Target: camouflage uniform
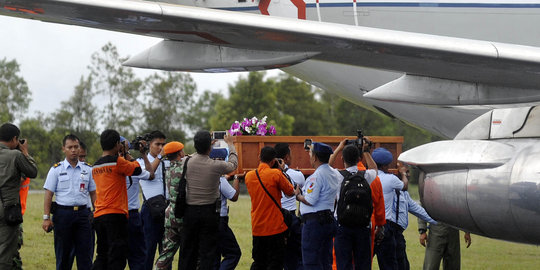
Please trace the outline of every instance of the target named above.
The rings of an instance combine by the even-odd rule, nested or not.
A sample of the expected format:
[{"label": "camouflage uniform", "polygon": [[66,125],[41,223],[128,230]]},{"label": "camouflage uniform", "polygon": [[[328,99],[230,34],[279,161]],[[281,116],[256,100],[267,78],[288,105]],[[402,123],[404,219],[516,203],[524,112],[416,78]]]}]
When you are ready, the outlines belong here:
[{"label": "camouflage uniform", "polygon": [[23,244],[23,229],[22,225],[24,224],[20,224],[19,227],[18,233],[17,250],[15,255],[14,256],[13,261],[12,270],[22,270],[22,260],[20,256],[19,250],[20,250]]},{"label": "camouflage uniform", "polygon": [[166,173],[166,179],[169,190],[171,202],[167,208],[165,214],[165,229],[163,241],[163,250],[161,251],[156,263],[156,269],[167,269],[172,263],[174,256],[180,245],[180,235],[181,237],[183,219],[174,217],[176,199],[178,192],[178,188],[183,169],[183,161],[171,161],[171,165],[169,169]]}]

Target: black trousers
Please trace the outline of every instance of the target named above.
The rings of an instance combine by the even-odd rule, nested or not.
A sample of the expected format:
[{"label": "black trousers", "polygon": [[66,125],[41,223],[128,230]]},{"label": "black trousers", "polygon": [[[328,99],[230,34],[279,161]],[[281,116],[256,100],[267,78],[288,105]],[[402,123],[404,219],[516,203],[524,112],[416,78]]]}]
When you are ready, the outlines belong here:
[{"label": "black trousers", "polygon": [[197,269],[197,261],[200,261],[199,270],[212,270],[217,259],[218,232],[219,224],[219,213],[216,209],[216,204],[210,205],[195,206],[191,205],[186,206],[183,222],[183,227],[182,243],[181,247],[179,269],[182,270],[192,270]]},{"label": "black trousers", "polygon": [[92,268],[94,270],[108,269],[115,270],[124,269],[126,265],[128,246],[128,232],[127,217],[123,214],[105,214],[94,219],[94,225],[97,236],[97,255]]},{"label": "black trousers", "polygon": [[285,233],[281,233],[276,235],[264,236],[253,236],[253,245],[252,254],[253,262],[251,266],[251,270],[267,269],[268,270],[279,270],[283,269],[284,265],[285,243]]}]

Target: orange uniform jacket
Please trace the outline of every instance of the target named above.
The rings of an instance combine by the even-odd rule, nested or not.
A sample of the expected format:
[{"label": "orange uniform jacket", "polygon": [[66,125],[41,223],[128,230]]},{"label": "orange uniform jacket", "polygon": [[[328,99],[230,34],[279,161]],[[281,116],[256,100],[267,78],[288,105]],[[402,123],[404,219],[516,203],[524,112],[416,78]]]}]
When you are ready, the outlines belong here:
[{"label": "orange uniform jacket", "polygon": [[29,189],[30,182],[30,178],[26,177],[21,183],[20,190],[20,199],[21,209],[22,215],[24,215],[26,208],[27,197]]},{"label": "orange uniform jacket", "polygon": [[[281,212],[269,197],[261,186],[255,171],[249,171],[245,177],[245,183],[251,198],[251,214],[252,236],[268,236],[278,234],[283,232],[288,229],[284,222]],[[265,187],[281,207],[281,194],[282,190],[286,194],[293,194],[294,190],[292,185],[285,176],[279,169],[271,169],[267,163],[260,163],[257,170],[262,181]]]}]

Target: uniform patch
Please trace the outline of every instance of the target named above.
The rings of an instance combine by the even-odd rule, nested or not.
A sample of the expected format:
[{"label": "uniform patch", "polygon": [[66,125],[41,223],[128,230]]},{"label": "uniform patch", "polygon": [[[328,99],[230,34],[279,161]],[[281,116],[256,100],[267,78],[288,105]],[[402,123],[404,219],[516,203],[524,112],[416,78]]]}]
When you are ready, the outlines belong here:
[{"label": "uniform patch", "polygon": [[61,165],[61,162],[57,163],[52,166],[55,168]]},{"label": "uniform patch", "polygon": [[308,187],[307,189],[307,193],[309,194],[313,192],[314,184],[314,182],[311,182]]}]

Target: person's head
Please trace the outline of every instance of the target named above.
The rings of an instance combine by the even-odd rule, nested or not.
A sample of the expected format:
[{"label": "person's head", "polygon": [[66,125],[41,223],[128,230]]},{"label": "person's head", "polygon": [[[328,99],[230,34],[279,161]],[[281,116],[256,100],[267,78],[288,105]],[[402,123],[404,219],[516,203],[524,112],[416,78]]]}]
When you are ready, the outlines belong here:
[{"label": "person's head", "polygon": [[156,130],[151,132],[150,131],[150,135],[151,139],[149,143],[149,153],[153,156],[155,157],[159,155],[165,145],[166,137],[161,131]]},{"label": "person's head", "polygon": [[5,145],[11,149],[15,149],[18,146],[19,142],[20,131],[18,127],[10,123],[4,123],[0,128],[0,141],[4,143]]},{"label": "person's head", "polygon": [[62,150],[64,153],[67,160],[71,162],[75,162],[78,161],[79,157],[80,146],[78,137],[72,134],[68,134],[63,138],[62,143]]},{"label": "person's head", "polygon": [[322,163],[320,164],[328,163],[330,156],[333,152],[332,148],[326,144],[317,142],[313,142],[309,152],[310,154],[310,161],[313,167],[316,167],[317,163]]},{"label": "person's head", "polygon": [[291,154],[290,147],[288,143],[278,143],[274,146],[277,156],[275,157],[280,158],[284,160],[285,164],[290,165],[292,159]]},{"label": "person's head", "polygon": [[356,166],[356,165],[360,160],[360,153],[358,147],[357,147],[353,145],[348,145],[346,146],[345,146],[342,152],[343,160],[345,164],[346,167]]},{"label": "person's head", "polygon": [[80,148],[79,153],[78,159],[82,162],[86,162],[87,152],[87,147],[85,143],[81,141],[79,141]]},{"label": "person's head", "polygon": [[100,136],[100,144],[103,151],[108,151],[115,150],[117,153],[120,147],[120,136],[119,134],[116,130],[108,129],[104,131],[103,131]]},{"label": "person's head", "polygon": [[163,148],[164,153],[168,159],[172,161],[177,160],[179,160],[185,156],[183,149],[184,149],[184,145],[181,143],[177,141],[174,141],[167,143]]},{"label": "person's head", "polygon": [[262,148],[260,154],[260,161],[265,163],[269,164],[270,167],[272,167],[276,161],[276,155],[277,157],[276,151],[273,147],[267,146],[266,146]]},{"label": "person's head", "polygon": [[372,154],[373,159],[377,165],[378,168],[382,170],[383,169],[387,167],[393,160],[393,156],[392,156],[391,152],[384,148],[380,147],[374,150]]},{"label": "person's head", "polygon": [[211,149],[212,141],[212,137],[210,133],[211,132],[206,131],[202,130],[204,131],[199,131],[195,134],[194,139],[194,146],[198,154],[207,155],[210,153]]}]

